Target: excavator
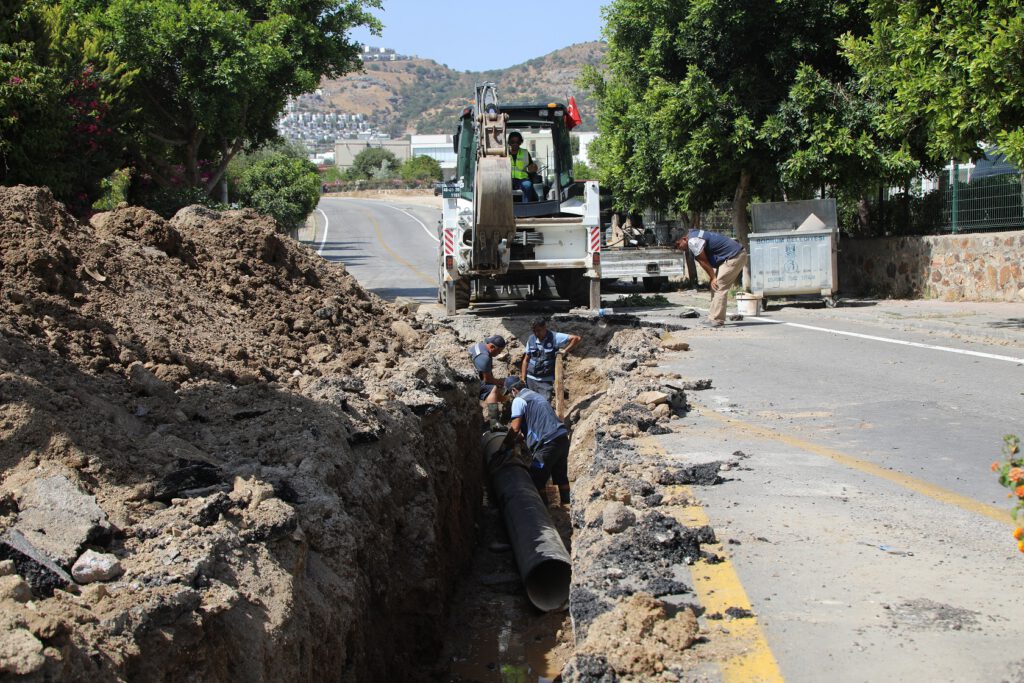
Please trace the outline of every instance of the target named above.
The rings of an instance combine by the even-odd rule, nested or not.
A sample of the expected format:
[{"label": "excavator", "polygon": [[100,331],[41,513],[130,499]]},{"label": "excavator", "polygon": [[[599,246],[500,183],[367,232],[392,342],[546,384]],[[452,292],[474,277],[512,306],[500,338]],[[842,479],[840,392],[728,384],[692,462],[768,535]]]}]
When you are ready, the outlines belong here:
[{"label": "excavator", "polygon": [[[555,293],[575,307],[599,308],[601,278],[639,277],[664,279],[685,272],[684,260],[669,248],[603,249],[599,182],[574,178],[569,130],[572,124],[566,103],[500,103],[494,83],[477,85],[474,105],[463,108],[454,137],[457,161],[455,178],[442,185],[442,214],[439,226],[438,277],[438,300],[450,315],[480,302],[517,294],[544,295],[549,281],[554,283]],[[513,132],[521,133],[539,169],[530,176],[537,194],[535,202],[513,187],[508,137]]]}]

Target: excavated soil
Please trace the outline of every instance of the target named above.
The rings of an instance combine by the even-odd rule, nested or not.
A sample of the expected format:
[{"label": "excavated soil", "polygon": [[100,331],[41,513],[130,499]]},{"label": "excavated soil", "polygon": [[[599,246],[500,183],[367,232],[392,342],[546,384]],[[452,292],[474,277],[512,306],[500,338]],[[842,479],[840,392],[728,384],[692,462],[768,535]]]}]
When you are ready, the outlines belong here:
[{"label": "excavated soil", "polygon": [[[418,681],[522,680],[605,681],[692,680],[691,671],[716,655],[691,598],[689,564],[716,559],[702,547],[716,542],[712,529],[681,525],[679,485],[717,483],[718,464],[682,468],[641,448],[643,437],[670,432],[687,411],[686,392],[701,385],[657,370],[658,354],[687,349],[681,332],[622,316],[555,315],[549,327],[584,337],[566,365],[573,506],[551,510],[573,556],[573,581],[568,609],[543,616],[528,605],[510,554],[488,548],[501,539],[499,514],[484,509],[477,382],[464,348],[494,332],[510,341],[495,374],[517,374],[530,317],[412,316],[362,289],[346,272],[276,231],[272,221],[242,210],[219,213],[191,206],[168,221],[142,209],[125,206],[80,225],[43,188],[0,188],[0,674],[19,680],[267,680]],[[483,649],[480,634],[495,636]]]},{"label": "excavated soil", "polygon": [[[80,225],[43,188],[0,188],[0,589],[0,673],[24,680],[418,680],[440,643],[440,624],[455,577],[467,561],[481,492],[475,384],[459,340],[449,328],[408,317],[275,229],[274,222],[245,211],[215,212],[191,206],[168,221],[141,208],[123,207]],[[112,563],[91,576],[78,565],[92,552]]]}]

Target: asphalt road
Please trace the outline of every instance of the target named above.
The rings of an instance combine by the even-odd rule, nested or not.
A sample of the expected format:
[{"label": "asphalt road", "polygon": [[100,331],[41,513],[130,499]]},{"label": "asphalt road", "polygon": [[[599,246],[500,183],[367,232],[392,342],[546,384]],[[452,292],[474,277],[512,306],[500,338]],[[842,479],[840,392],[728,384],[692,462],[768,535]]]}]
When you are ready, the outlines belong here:
[{"label": "asphalt road", "polygon": [[713,389],[691,394],[696,409],[684,419],[681,431],[657,439],[668,455],[686,463],[731,458],[738,463],[722,485],[694,489],[702,513],[715,528],[733,571],[732,580],[701,576],[707,568],[695,565],[695,583],[707,578],[705,591],[740,589],[756,617],[761,637],[749,647],[755,655],[726,670],[728,680],[851,681],[1024,681],[1024,621],[1020,609],[1024,561],[1011,536],[1010,503],[988,467],[998,457],[1003,434],[1024,431],[1024,306],[991,307],[970,326],[962,324],[963,313],[939,302],[921,302],[909,324],[898,302],[860,302],[833,310],[787,306],[723,329],[692,332],[690,353],[668,358],[662,367],[692,378],[712,378]]},{"label": "asphalt road", "polygon": [[364,287],[389,300],[405,297],[421,302],[435,302],[437,295],[437,254],[438,244],[436,228],[440,215],[440,199],[435,208],[419,203],[405,202],[387,203],[375,200],[333,197],[323,197],[318,206],[316,235],[306,243],[328,260],[342,262]]},{"label": "asphalt road", "polygon": [[[988,466],[999,457],[1003,434],[1024,434],[1024,305],[849,301],[834,309],[789,304],[719,330],[690,330],[691,351],[663,355],[661,369],[692,379],[711,378],[712,389],[689,394],[693,408],[673,434],[651,438],[652,445],[679,462],[733,461],[722,485],[695,488],[691,522],[709,521],[718,533],[723,565],[695,564],[693,575],[699,600],[710,612],[730,606],[751,608],[754,618],[719,621],[717,637],[735,635],[736,651],[719,669],[720,680],[859,681],[1024,681],[1023,557],[1011,536],[1010,503]],[[362,284],[388,299],[399,295],[434,302],[437,211],[423,206],[328,198],[321,202],[327,230],[315,239],[324,258],[343,261]],[[689,324],[677,316],[683,306],[706,307],[707,294],[672,293],[670,307],[642,312],[645,317]]]}]

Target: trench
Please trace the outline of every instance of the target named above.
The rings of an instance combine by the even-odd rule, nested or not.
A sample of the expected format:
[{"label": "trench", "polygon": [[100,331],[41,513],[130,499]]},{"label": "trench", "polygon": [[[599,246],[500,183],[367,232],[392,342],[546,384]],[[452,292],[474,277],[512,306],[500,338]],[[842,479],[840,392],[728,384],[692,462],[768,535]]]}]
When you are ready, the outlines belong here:
[{"label": "trench", "polygon": [[[535,682],[560,680],[565,667],[575,656],[580,627],[600,614],[591,593],[581,589],[585,582],[574,579],[573,591],[581,604],[571,609],[569,599],[539,609],[530,588],[524,584],[509,533],[493,487],[485,484],[480,492],[481,501],[468,565],[456,580],[444,624],[437,627],[444,634],[435,659],[430,665],[431,679],[456,683],[483,682]],[[656,381],[630,380],[630,373],[651,360],[652,341],[664,336],[665,329],[640,330],[634,317],[625,315],[622,322],[567,316],[554,329],[583,336],[580,357],[572,359],[566,369],[566,422],[571,431],[570,474],[592,472],[595,456],[609,462],[611,458],[597,455],[595,429],[600,430],[604,415],[620,405],[621,395],[609,389],[614,383],[630,387],[626,393],[654,388]],[[583,527],[584,507],[595,499],[591,482],[579,488],[574,480],[572,503],[564,506],[555,502],[546,507],[552,525],[570,553],[574,547],[574,526]],[[502,377],[518,368],[519,357],[514,351],[498,361],[507,365],[495,368],[496,376]],[[528,319],[502,321],[506,335],[524,340],[519,328],[528,328]],[[573,571],[579,562],[590,563],[588,552],[573,555]],[[558,501],[558,488],[548,482],[547,500]],[[630,329],[635,339],[626,343],[615,333]],[[477,458],[489,454],[485,433]],[[560,591],[558,573],[550,580],[556,594]],[[680,585],[677,568],[667,583]]]}]

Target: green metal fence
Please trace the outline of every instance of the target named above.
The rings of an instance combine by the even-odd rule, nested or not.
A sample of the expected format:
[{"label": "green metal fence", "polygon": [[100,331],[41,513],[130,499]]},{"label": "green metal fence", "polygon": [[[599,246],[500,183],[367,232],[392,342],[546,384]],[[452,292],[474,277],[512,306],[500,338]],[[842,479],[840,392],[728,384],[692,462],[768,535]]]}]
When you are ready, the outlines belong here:
[{"label": "green metal fence", "polygon": [[943,200],[943,231],[952,233],[991,230],[1010,230],[1024,227],[1024,178],[1019,170],[1009,166],[994,166],[984,167],[990,170],[983,175],[971,174],[971,169],[966,170],[954,164],[952,172],[939,179]]}]

